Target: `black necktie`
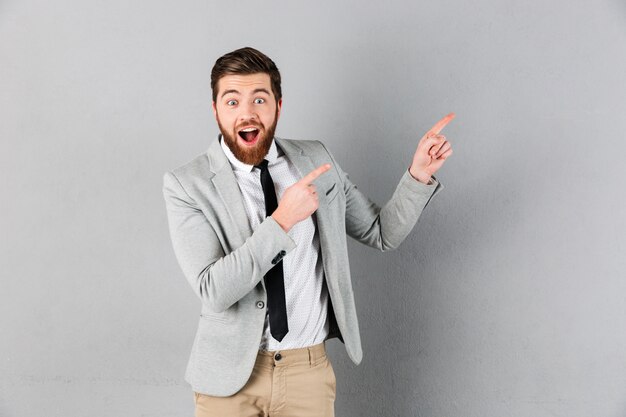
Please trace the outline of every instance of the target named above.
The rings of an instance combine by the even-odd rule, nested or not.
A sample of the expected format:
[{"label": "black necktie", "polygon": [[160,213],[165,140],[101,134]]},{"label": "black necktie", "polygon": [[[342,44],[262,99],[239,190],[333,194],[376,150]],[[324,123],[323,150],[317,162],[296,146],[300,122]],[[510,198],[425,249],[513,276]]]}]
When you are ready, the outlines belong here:
[{"label": "black necktie", "polygon": [[[280,342],[288,332],[288,328],[284,284],[283,264],[281,260],[266,273],[264,278],[267,294],[270,329],[273,338]],[[268,169],[268,161],[264,159],[258,167],[261,171],[260,178],[265,200],[266,216],[270,216],[278,206],[274,185]]]}]

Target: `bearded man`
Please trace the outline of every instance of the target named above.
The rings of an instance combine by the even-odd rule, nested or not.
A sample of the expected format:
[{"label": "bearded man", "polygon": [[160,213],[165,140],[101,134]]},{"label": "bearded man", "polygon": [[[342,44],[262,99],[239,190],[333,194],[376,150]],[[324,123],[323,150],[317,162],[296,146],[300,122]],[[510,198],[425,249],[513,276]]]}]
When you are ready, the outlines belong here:
[{"label": "bearded man", "polygon": [[349,268],[346,235],[382,251],[394,249],[406,238],[431,198],[442,188],[433,175],[453,152],[449,142],[439,132],[455,116],[450,113],[421,138],[408,170],[404,173],[391,199],[380,208],[358,190],[321,142],[283,139],[274,136],[282,105],[281,76],[273,60],[253,48],[242,48],[218,58],[211,72],[213,111],[221,132],[208,150],[188,163],[165,174],[163,190],[174,251],[184,275],[201,302],[201,314],[185,377],[195,395],[195,417],[221,416],[333,416],[337,381],[325,351],[325,341],[336,336],[344,343],[350,359],[357,365],[363,357]]}]

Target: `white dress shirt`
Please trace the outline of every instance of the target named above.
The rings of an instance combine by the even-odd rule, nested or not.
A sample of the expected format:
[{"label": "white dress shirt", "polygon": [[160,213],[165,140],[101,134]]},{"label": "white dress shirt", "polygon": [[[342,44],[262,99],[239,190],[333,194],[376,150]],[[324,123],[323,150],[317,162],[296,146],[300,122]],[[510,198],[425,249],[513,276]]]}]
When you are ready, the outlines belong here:
[{"label": "white dress shirt", "polygon": [[[297,246],[282,259],[288,324],[289,331],[280,343],[272,337],[269,328],[269,316],[266,317],[260,349],[272,351],[307,347],[323,342],[329,335],[328,308],[328,293],[325,282],[318,234],[313,215],[305,220],[294,225],[288,234]],[[220,134],[219,138],[223,150],[229,160],[241,191],[248,219],[254,231],[266,217],[265,201],[260,179],[260,169],[239,161],[225,143]],[[275,187],[277,198],[279,203],[286,189],[302,178],[303,174],[290,162],[273,141],[265,158]]]}]

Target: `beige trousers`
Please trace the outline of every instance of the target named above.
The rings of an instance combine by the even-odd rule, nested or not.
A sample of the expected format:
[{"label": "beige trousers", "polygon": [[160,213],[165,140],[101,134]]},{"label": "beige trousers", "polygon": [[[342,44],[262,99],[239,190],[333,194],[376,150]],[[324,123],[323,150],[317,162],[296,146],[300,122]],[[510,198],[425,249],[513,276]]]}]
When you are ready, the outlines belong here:
[{"label": "beige trousers", "polygon": [[229,397],[215,397],[195,392],[195,417],[301,417],[334,417],[334,404],[336,393],[336,380],[332,366],[326,354],[324,343],[307,348],[286,350],[275,352],[259,352],[253,371],[246,385],[237,393]]}]

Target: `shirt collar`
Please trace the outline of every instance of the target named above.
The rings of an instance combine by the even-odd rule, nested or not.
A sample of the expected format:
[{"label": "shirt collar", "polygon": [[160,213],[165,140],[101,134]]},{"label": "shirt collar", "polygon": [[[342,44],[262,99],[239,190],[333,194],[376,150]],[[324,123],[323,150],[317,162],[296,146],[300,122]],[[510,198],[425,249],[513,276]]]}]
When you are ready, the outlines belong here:
[{"label": "shirt collar", "polygon": [[[251,172],[255,165],[246,164],[237,159],[230,149],[225,143],[221,134],[219,134],[218,139],[223,150],[226,156],[234,169],[243,171],[247,172]],[[274,163],[279,156],[279,152],[276,145],[275,140],[273,139],[269,150],[264,159],[267,159],[270,165]]]}]

